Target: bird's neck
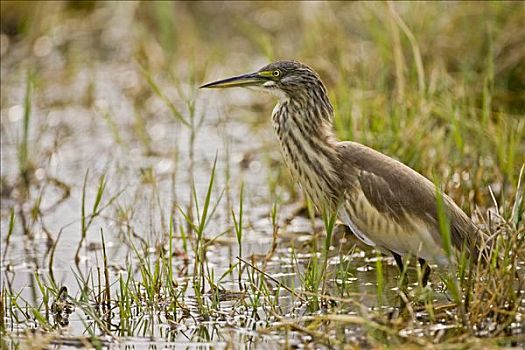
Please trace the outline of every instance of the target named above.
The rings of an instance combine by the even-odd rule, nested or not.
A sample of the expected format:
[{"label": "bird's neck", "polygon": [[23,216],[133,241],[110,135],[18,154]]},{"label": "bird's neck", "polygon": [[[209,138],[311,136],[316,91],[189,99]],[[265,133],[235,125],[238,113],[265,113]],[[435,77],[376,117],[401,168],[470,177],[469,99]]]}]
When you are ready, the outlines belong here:
[{"label": "bird's neck", "polygon": [[337,141],[334,135],[332,125],[333,109],[327,97],[323,94],[324,98],[314,104],[313,99],[292,98],[280,101],[276,106],[272,115],[273,126],[279,140],[285,160],[295,178],[299,179],[302,186],[314,202],[315,206],[321,207],[327,204],[334,206],[338,200],[341,186],[338,174],[339,162],[336,145]]}]

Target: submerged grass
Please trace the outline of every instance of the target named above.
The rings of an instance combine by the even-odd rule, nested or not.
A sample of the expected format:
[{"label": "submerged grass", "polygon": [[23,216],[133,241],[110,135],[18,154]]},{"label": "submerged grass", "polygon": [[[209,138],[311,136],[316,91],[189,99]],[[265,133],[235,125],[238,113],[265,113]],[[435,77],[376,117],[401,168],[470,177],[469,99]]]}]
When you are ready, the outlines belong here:
[{"label": "submerged grass", "polygon": [[[22,133],[17,142],[2,141],[2,163],[19,169],[12,174],[2,169],[2,279],[0,305],[2,348],[75,346],[112,347],[131,339],[231,348],[264,346],[330,348],[448,348],[524,346],[525,235],[524,214],[525,111],[523,77],[523,4],[506,2],[483,3],[223,3],[219,10],[207,3],[129,3],[121,5],[85,2],[70,4],[47,3],[35,16],[22,5],[2,3],[2,13],[9,8],[9,20],[27,25],[10,27],[2,22],[2,44],[10,42],[2,58],[2,90],[23,92],[2,95],[2,139],[9,139],[17,124]],[[271,106],[238,94],[226,122],[214,118],[213,103],[196,94],[197,86],[223,69],[234,74],[257,68],[269,58],[298,58],[318,70],[328,86],[336,112],[335,127],[340,138],[359,141],[398,159],[442,184],[443,189],[477,222],[490,248],[489,264],[476,264],[463,255],[455,269],[436,272],[429,288],[421,288],[421,268],[413,269],[407,257],[400,277],[390,258],[356,245],[350,237],[339,237],[334,213],[317,213],[309,200],[304,214],[287,219],[289,206],[300,201],[294,181],[281,168],[273,141],[266,137]],[[451,236],[442,204],[438,201],[443,247],[451,257]],[[82,136],[93,147],[102,142],[108,154],[89,158],[94,148],[74,149]],[[57,57],[65,64],[62,78],[46,58]],[[226,151],[212,142],[218,130],[225,133]],[[40,232],[46,232],[52,243],[41,253]],[[92,75],[81,55],[87,53],[98,74]],[[62,195],[53,192],[71,183],[73,196]],[[53,97],[53,90],[72,81],[74,86]],[[72,224],[59,216],[78,211]],[[87,124],[75,113],[84,108]],[[31,278],[20,278],[23,265]],[[73,155],[64,151],[64,144],[75,150]],[[14,149],[14,162],[4,155]],[[23,80],[10,72],[25,72]],[[248,143],[253,149],[235,150]],[[18,125],[16,109],[23,111]],[[30,61],[17,56],[25,51]],[[84,92],[81,82],[90,79]],[[419,282],[411,285],[415,273]]]}]

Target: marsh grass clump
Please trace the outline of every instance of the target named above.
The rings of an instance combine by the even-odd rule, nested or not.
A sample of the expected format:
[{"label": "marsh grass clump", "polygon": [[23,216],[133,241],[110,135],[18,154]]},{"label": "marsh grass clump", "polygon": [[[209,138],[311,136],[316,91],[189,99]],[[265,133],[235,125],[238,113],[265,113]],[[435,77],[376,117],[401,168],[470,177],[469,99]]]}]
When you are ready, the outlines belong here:
[{"label": "marsh grass clump", "polygon": [[485,336],[490,335],[495,336],[503,334],[514,335],[522,331],[518,330],[520,326],[522,308],[525,278],[522,273],[523,257],[525,252],[524,241],[525,237],[524,214],[524,192],[523,188],[524,174],[524,167],[521,168],[516,191],[513,200],[501,206],[494,202],[496,211],[488,211],[484,219],[483,226],[488,230],[490,241],[486,243],[490,248],[489,263],[484,265],[480,264],[475,267],[475,279],[469,281],[465,287],[470,293],[464,297],[469,301],[468,309],[470,326],[475,335]]},{"label": "marsh grass clump", "polygon": [[[350,3],[344,2],[228,2],[224,3],[158,2],[2,2],[1,45],[1,235],[0,332],[2,349],[61,347],[176,346],[227,348],[488,348],[524,347],[525,225],[523,195],[525,152],[525,47],[523,43],[524,10],[521,2]],[[232,92],[235,103],[218,103],[213,95],[198,94],[197,86],[211,77],[252,69],[279,59],[297,59],[316,69],[326,83],[335,111],[335,131],[340,139],[357,141],[398,159],[433,180],[473,219],[485,235],[489,263],[474,263],[464,256],[456,268],[433,274],[428,287],[422,288],[422,269],[409,258],[399,278],[393,259],[359,245],[351,235],[342,235],[331,215],[315,211],[310,201],[302,211],[294,210],[303,202],[296,184],[281,163],[269,123],[270,103]]]}]

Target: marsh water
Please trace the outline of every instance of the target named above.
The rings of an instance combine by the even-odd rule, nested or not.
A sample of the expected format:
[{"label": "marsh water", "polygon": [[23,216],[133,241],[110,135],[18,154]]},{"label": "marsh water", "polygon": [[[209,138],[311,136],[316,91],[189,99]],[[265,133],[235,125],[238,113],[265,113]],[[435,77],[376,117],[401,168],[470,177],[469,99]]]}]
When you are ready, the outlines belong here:
[{"label": "marsh water", "polygon": [[[366,333],[373,331],[377,340],[394,336],[378,316],[400,311],[399,273],[393,259],[360,244],[351,234],[337,225],[328,251],[323,255],[326,238],[324,221],[305,206],[305,200],[285,167],[269,119],[275,100],[248,90],[202,91],[197,87],[205,81],[243,73],[242,52],[225,67],[204,68],[213,56],[205,60],[198,55],[174,59],[175,64],[166,68],[167,54],[153,41],[144,39],[145,28],[130,30],[138,4],[104,6],[54,19],[49,28],[24,41],[2,32],[1,163],[1,267],[3,323],[7,332],[2,348],[46,347],[66,349],[88,347],[139,349],[180,348],[218,349],[331,348],[331,339],[340,345],[375,346]],[[438,339],[460,327],[441,277],[432,275],[432,289],[418,289],[415,265],[408,270],[409,290],[428,294],[410,312],[411,321],[394,332],[418,345],[420,336]],[[345,320],[340,327],[327,327],[326,309]],[[72,310],[56,312],[62,286],[68,291],[62,295]],[[249,69],[256,69],[268,60],[258,55]],[[430,301],[439,305],[439,315],[424,308]],[[516,318],[515,335],[522,334],[522,319]],[[181,40],[177,44],[186,49],[193,44]],[[326,255],[326,269],[317,267]],[[242,50],[242,43],[231,42],[232,47]],[[316,272],[330,277],[316,286],[323,279]],[[326,298],[315,295],[321,289]]]},{"label": "marsh water", "polygon": [[[119,278],[133,272],[133,279],[142,280],[138,266],[143,263],[141,254],[150,254],[153,261],[166,246],[169,236],[170,220],[175,227],[173,266],[173,280],[180,285],[188,284],[180,298],[190,313],[175,324],[161,314],[162,308],[151,308],[151,313],[138,312],[124,322],[118,318],[118,310],[113,309],[108,331],[98,329],[88,315],[77,307],[68,318],[67,326],[57,328],[65,336],[56,343],[64,347],[83,347],[82,337],[92,333],[102,335],[103,345],[136,348],[162,347],[225,348],[230,343],[272,348],[285,342],[303,344],[301,336],[292,334],[289,339],[259,331],[278,321],[260,306],[248,311],[237,299],[242,295],[238,289],[248,281],[238,281],[237,274],[223,275],[238,263],[239,248],[233,231],[231,212],[239,206],[241,185],[244,193],[244,231],[241,245],[243,258],[264,257],[272,248],[271,208],[278,201],[278,247],[265,272],[292,288],[301,284],[299,276],[311,254],[309,244],[313,233],[322,231],[321,220],[292,215],[301,200],[292,200],[285,189],[270,189],[272,179],[285,172],[269,121],[269,111],[275,101],[243,90],[220,93],[197,90],[197,86],[180,80],[178,88],[162,76],[154,76],[165,95],[187,119],[194,118],[194,140],[190,142],[191,128],[175,118],[169,106],[158,95],[152,94],[138,63],[130,57],[124,42],[129,39],[125,23],[101,30],[104,48],[94,47],[93,57],[84,57],[73,69],[61,47],[76,40],[71,31],[74,23],[65,22],[55,33],[37,38],[31,48],[19,43],[9,43],[2,60],[2,286],[16,294],[20,304],[41,305],[43,297],[38,283],[52,279],[57,286],[67,286],[69,297],[79,299],[82,279],[95,289],[100,288],[103,232],[111,287],[117,294]],[[215,159],[216,169],[211,201],[217,207],[205,231],[207,268],[212,270],[222,294],[232,293],[220,302],[213,317],[205,317],[199,312],[191,284],[193,252],[184,252],[178,226],[186,226],[180,211],[187,209],[195,188],[195,199],[204,201]],[[355,298],[371,308],[376,305],[376,275],[363,251],[348,244],[334,245],[348,261],[347,284],[354,285]],[[76,262],[76,252],[82,237],[83,197],[88,222],[99,188],[101,176],[105,182],[100,211],[87,231]],[[306,306],[284,290],[275,302],[285,315],[309,315]],[[21,177],[20,149],[24,133],[24,113],[28,113],[28,182]],[[8,317],[6,328],[14,335],[26,336],[28,330],[39,330],[38,323],[29,315],[26,321],[19,323]],[[265,105],[262,111],[253,111],[250,104],[262,98]],[[12,210],[14,214],[14,230],[6,240]],[[389,274],[387,288],[396,287],[395,273]],[[207,282],[203,298],[211,299],[210,286]],[[39,65],[35,72],[27,67],[26,60]],[[195,105],[190,113],[184,99]],[[219,76],[224,72],[209,72],[209,76]],[[356,328],[347,336],[359,336]],[[20,56],[29,50],[31,56]]]},{"label": "marsh water", "polygon": [[[271,173],[283,172],[278,146],[267,121],[268,113],[248,111],[250,100],[260,98],[245,90],[222,94],[197,91],[195,86],[183,85],[184,93],[195,94],[195,116],[202,121],[195,133],[194,150],[190,158],[189,129],[170,115],[170,110],[156,96],[149,96],[138,111],[136,105],[136,86],[143,77],[134,61],[94,62],[64,78],[59,72],[60,54],[52,49],[43,58],[46,64],[40,68],[32,95],[29,128],[29,157],[33,161],[28,188],[21,187],[18,154],[24,118],[24,97],[27,71],[15,71],[17,62],[9,62],[10,55],[2,62],[4,106],[2,110],[2,251],[3,255],[2,274],[3,287],[16,292],[19,299],[36,306],[43,301],[35,274],[46,281],[51,275],[58,286],[67,286],[70,297],[78,298],[81,287],[77,278],[94,279],[92,287],[97,288],[102,267],[102,231],[107,252],[111,288],[118,291],[118,277],[131,271],[137,273],[132,278],[141,279],[138,267],[142,262],[138,254],[150,254],[153,261],[165,249],[171,220],[174,226],[185,225],[179,210],[186,210],[194,187],[197,199],[203,201],[208,187],[215,158],[217,166],[211,201],[217,208],[205,231],[205,238],[210,241],[206,254],[207,268],[212,270],[223,293],[232,293],[234,300],[221,301],[214,317],[205,320],[199,312],[191,284],[194,255],[183,252],[181,235],[175,232],[173,265],[175,282],[181,285],[190,282],[181,298],[191,314],[174,326],[157,310],[149,314],[137,313],[123,328],[122,321],[113,316],[107,342],[139,349],[168,344],[178,347],[220,348],[231,342],[238,344],[260,344],[269,348],[284,342],[304,342],[257,332],[277,321],[260,306],[254,313],[235,300],[241,295],[236,272],[218,281],[238,260],[239,248],[231,226],[231,210],[237,211],[241,183],[244,189],[244,231],[242,241],[242,258],[251,261],[251,257],[263,257],[271,250],[273,226],[271,220],[272,198],[268,197]],[[291,287],[300,285],[299,276],[311,254],[309,243],[314,232],[323,232],[320,219],[311,220],[306,216],[292,216],[297,203],[284,197],[278,209],[279,242],[276,252],[268,263],[266,273]],[[335,243],[334,265],[342,255],[349,260],[347,283],[354,286],[355,299],[370,307],[376,306],[376,275],[371,262],[360,249],[354,247],[353,237],[347,237],[352,243]],[[82,342],[74,337],[87,335],[86,328],[93,327],[89,316],[77,308],[69,317],[68,325],[61,330],[67,337],[60,342],[65,346],[82,347]],[[101,176],[105,178],[105,189],[101,201],[103,208],[90,227],[80,250],[79,261],[75,263],[76,252],[81,238],[83,188],[85,183],[85,208],[89,212],[94,204]],[[285,290],[276,302],[285,314],[308,315],[306,308]],[[7,328],[14,334],[38,327],[29,320],[20,324],[8,322]],[[396,270],[387,265],[387,290],[396,286]],[[11,210],[15,211],[14,231],[6,242]],[[162,89],[177,103],[176,92],[167,84]],[[143,128],[144,140],[137,138],[137,128]],[[275,189],[277,195],[286,196],[285,191]],[[141,253],[134,250],[133,245],[141,246]],[[268,98],[264,101],[270,105],[274,102]],[[223,107],[231,102],[235,108]],[[100,329],[94,333],[107,333]]]}]

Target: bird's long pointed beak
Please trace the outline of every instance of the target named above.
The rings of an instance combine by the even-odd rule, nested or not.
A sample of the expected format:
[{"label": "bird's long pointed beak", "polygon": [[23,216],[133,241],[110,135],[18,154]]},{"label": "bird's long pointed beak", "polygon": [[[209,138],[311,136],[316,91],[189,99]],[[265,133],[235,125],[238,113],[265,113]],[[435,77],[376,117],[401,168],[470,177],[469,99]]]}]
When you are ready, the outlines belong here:
[{"label": "bird's long pointed beak", "polygon": [[213,82],[200,86],[200,88],[219,88],[240,87],[244,87],[255,86],[260,85],[266,81],[264,78],[257,73],[248,73],[250,74],[245,74]]}]

